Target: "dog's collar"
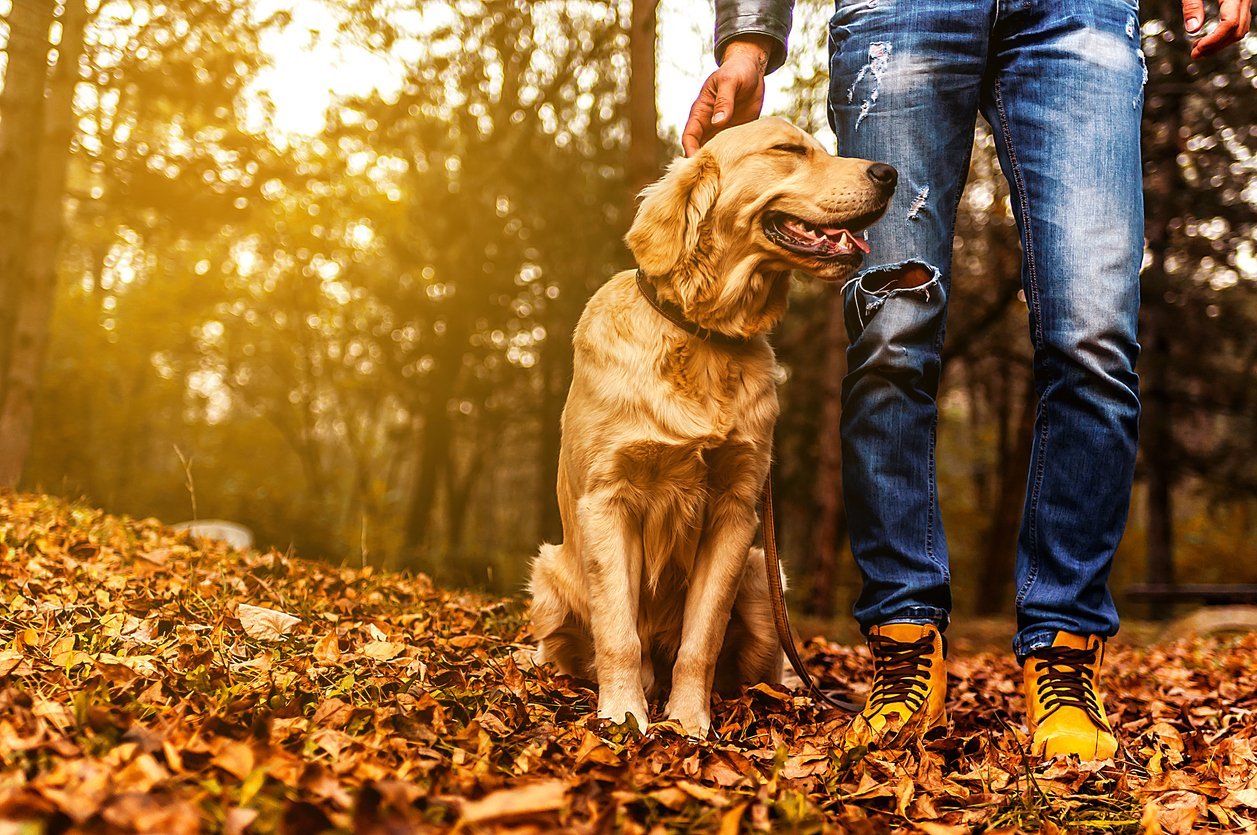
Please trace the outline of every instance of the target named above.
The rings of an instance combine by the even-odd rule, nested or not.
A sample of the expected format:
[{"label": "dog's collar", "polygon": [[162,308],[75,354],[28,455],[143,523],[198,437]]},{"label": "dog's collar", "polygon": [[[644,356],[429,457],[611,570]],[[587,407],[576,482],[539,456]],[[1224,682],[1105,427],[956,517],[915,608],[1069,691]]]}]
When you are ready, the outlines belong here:
[{"label": "dog's collar", "polygon": [[667,301],[659,299],[654,284],[649,281],[640,268],[636,272],[636,281],[638,289],[650,306],[671,323],[699,339],[726,347],[740,347],[748,345],[754,337],[733,336],[706,328],[688,319],[680,307]]}]

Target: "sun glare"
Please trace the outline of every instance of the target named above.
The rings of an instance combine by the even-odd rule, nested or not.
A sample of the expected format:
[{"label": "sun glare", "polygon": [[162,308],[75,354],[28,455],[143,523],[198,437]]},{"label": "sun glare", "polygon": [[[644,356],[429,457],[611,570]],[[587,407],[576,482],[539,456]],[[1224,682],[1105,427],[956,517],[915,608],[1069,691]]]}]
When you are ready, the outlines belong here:
[{"label": "sun glare", "polygon": [[[262,46],[272,62],[250,85],[244,113],[246,128],[291,137],[317,135],[326,127],[328,110],[338,99],[378,93],[386,97],[398,94],[406,63],[422,60],[421,33],[425,27],[421,20],[399,22],[400,28],[412,31],[417,37],[400,40],[391,51],[373,50],[344,36],[339,30],[341,17],[333,4],[303,0],[257,0],[256,13],[260,19],[282,11],[292,14],[291,22],[266,34]],[[679,136],[699,84],[712,67],[710,36],[714,18],[710,3],[697,4],[683,0],[664,0],[660,7],[658,89],[660,132]]]},{"label": "sun glare", "polygon": [[272,130],[282,135],[313,136],[326,127],[328,109],[339,99],[376,93],[386,96],[395,95],[400,87],[402,70],[398,55],[373,50],[349,40],[339,31],[340,17],[330,4],[305,0],[259,0],[256,13],[263,18],[279,12],[288,12],[293,16],[289,23],[266,34],[261,45],[272,64],[260,72],[249,88],[250,97],[245,106],[245,126],[252,131]]}]

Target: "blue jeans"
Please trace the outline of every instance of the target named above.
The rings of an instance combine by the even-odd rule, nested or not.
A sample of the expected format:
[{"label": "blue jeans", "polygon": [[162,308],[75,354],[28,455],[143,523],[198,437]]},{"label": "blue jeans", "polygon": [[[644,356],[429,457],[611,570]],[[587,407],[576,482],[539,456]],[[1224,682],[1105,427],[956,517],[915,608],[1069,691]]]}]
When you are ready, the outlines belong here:
[{"label": "blue jeans", "polygon": [[854,611],[862,629],[893,621],[947,624],[951,603],[947,546],[939,511],[935,457],[938,391],[956,211],[966,177],[977,112],[992,125],[1002,169],[1010,184],[1023,252],[1022,279],[1028,306],[1038,400],[1030,472],[1016,557],[1018,632],[1013,646],[1019,658],[1051,644],[1058,630],[1109,637],[1118,630],[1118,616],[1106,582],[1129,509],[1139,416],[1136,331],[1143,238],[1140,126],[1144,77],[1137,6],[1127,0],[839,0],[830,27],[831,80],[829,111],[840,154],[890,163],[900,171],[898,191],[886,216],[868,232],[872,260],[844,289],[850,347],[843,391],[843,473],[852,549],[865,581]]}]

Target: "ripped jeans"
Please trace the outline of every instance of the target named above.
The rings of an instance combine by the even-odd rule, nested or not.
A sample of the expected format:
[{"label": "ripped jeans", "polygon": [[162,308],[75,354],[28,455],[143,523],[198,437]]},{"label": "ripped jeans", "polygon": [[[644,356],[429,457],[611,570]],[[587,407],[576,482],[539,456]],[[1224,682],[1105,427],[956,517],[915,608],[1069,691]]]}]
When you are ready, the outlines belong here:
[{"label": "ripped jeans", "polygon": [[1030,471],[1016,556],[1017,656],[1051,645],[1057,631],[1112,636],[1119,618],[1106,582],[1129,509],[1139,416],[1136,331],[1143,238],[1140,126],[1144,77],[1136,4],[1131,0],[839,0],[830,27],[831,80],[829,112],[841,155],[891,163],[899,171],[899,189],[885,217],[869,230],[871,266],[844,287],[850,349],[843,391],[843,474],[852,548],[864,581],[854,612],[863,629],[896,620],[947,626],[951,603],[948,551],[939,511],[935,457],[938,392],[956,212],[966,178],[977,112],[992,125],[1002,169],[1009,182],[1023,251],[1022,277],[1034,353],[1033,374],[1038,400]]}]

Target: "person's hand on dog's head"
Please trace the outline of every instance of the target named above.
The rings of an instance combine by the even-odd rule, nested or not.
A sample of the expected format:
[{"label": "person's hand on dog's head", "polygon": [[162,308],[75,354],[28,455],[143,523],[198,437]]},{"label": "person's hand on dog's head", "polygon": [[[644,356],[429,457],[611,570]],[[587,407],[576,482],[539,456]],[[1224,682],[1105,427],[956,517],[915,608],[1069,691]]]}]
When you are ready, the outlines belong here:
[{"label": "person's hand on dog's head", "polygon": [[746,35],[729,41],[725,48],[721,65],[705,80],[691,109],[682,137],[682,143],[686,156],[691,156],[707,141],[722,129],[752,121],[760,116],[765,90],[764,78],[774,42],[770,37],[759,35]]},{"label": "person's hand on dog's head", "polygon": [[1203,0],[1182,0],[1185,29],[1193,40],[1191,56],[1193,60],[1212,54],[1240,41],[1249,33],[1252,23],[1252,0],[1220,0],[1217,24],[1211,31],[1205,32],[1206,17]]}]

